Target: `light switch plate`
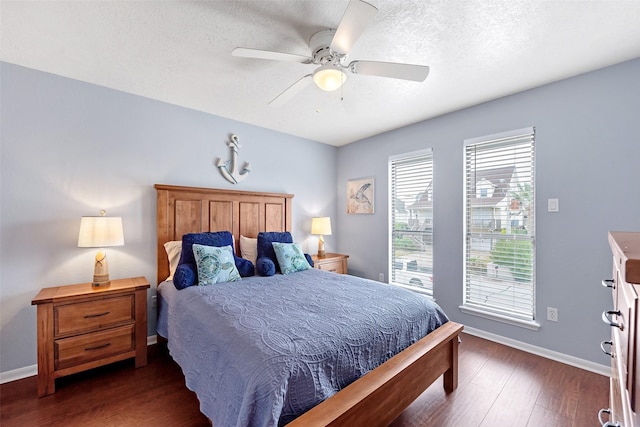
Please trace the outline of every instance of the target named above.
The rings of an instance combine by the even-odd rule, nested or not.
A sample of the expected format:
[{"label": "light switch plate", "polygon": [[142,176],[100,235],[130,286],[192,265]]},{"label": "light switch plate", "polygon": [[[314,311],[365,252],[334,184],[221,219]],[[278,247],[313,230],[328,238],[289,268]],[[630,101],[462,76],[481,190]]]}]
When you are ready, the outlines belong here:
[{"label": "light switch plate", "polygon": [[548,199],[548,212],[559,212],[559,199]]}]

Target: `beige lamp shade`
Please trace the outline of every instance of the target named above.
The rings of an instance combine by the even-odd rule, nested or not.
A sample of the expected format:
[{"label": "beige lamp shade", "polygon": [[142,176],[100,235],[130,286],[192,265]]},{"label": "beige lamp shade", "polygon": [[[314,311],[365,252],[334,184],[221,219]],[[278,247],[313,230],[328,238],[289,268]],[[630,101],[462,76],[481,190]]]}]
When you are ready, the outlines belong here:
[{"label": "beige lamp shade", "polygon": [[121,217],[90,216],[81,218],[80,230],[78,240],[78,247],[94,247],[99,248],[124,245],[124,241],[122,221]]},{"label": "beige lamp shade", "polygon": [[318,235],[330,235],[332,234],[330,217],[317,217],[312,219],[311,234]]},{"label": "beige lamp shade", "polygon": [[[120,246],[124,245],[124,241],[122,221],[122,217],[114,217],[99,216],[95,217],[82,217],[81,220],[78,242],[78,247],[85,247],[102,248],[114,246]],[[94,273],[92,285],[96,287],[108,286],[110,284],[107,259],[105,251],[101,249],[97,253],[95,258]]]},{"label": "beige lamp shade", "polygon": [[330,217],[317,217],[313,218],[312,217],[311,234],[319,235],[318,246],[318,257],[325,257],[326,255],[324,248],[324,240],[323,236],[332,234],[331,226]]}]

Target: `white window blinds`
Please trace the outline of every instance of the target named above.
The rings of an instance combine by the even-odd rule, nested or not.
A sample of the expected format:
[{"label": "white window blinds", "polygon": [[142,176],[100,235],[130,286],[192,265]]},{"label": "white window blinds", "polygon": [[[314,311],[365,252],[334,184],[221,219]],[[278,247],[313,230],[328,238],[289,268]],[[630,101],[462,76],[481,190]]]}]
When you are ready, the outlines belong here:
[{"label": "white window blinds", "polygon": [[390,283],[433,296],[433,277],[432,273],[433,261],[432,253],[433,231],[433,159],[432,150],[428,149],[391,157],[389,163],[390,201],[389,199],[390,214],[389,261]]},{"label": "white window blinds", "polygon": [[534,128],[528,128],[515,131],[465,141],[465,274],[464,307],[505,318],[534,322],[535,310],[535,196],[534,161]]}]

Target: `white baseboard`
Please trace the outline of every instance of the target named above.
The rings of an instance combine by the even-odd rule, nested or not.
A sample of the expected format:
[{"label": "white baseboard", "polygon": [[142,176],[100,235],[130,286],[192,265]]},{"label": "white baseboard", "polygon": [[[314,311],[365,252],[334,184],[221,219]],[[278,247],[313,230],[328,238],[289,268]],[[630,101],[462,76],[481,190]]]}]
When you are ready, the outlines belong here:
[{"label": "white baseboard", "polygon": [[482,338],[530,353],[553,360],[572,366],[592,372],[605,376],[610,377],[611,373],[611,367],[592,362],[543,348],[480,330],[465,325],[463,332]]},{"label": "white baseboard", "polygon": [[157,343],[157,335],[147,336],[147,344],[148,346],[153,345]]},{"label": "white baseboard", "polygon": [[[37,364],[5,372],[0,372],[0,384],[2,384],[18,380],[37,375]],[[157,335],[147,336],[147,345],[153,345],[157,343]]]},{"label": "white baseboard", "polygon": [[0,384],[2,384],[18,380],[37,375],[37,365],[33,365],[25,367],[5,372],[0,372]]}]

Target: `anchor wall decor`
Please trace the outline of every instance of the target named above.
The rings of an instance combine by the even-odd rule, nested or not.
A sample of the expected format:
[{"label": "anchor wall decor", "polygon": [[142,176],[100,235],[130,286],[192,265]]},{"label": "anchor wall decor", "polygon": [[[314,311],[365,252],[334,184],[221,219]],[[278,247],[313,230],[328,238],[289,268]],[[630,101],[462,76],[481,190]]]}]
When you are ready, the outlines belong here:
[{"label": "anchor wall decor", "polygon": [[231,134],[230,141],[226,143],[232,151],[230,160],[226,162],[219,158],[216,165],[219,169],[221,173],[227,180],[233,184],[241,183],[248,175],[251,170],[250,162],[245,162],[245,164],[241,171],[238,174],[237,163],[238,148],[240,148],[239,139],[236,134]]}]

